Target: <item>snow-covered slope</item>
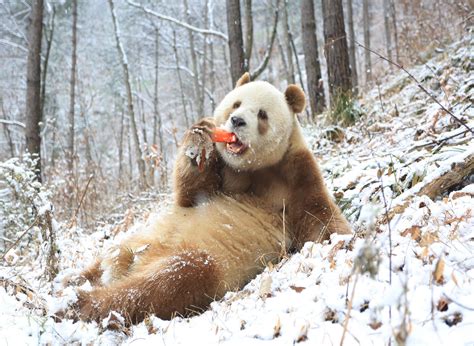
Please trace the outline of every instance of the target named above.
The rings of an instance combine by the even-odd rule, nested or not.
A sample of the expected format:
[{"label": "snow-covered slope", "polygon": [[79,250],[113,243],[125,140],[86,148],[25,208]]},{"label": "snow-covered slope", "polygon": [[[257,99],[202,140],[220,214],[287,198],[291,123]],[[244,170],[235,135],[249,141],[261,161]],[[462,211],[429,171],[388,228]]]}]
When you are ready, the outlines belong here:
[{"label": "snow-covered slope", "polygon": [[[240,291],[228,293],[222,301],[214,302],[209,310],[192,318],[165,321],[152,317],[135,327],[110,330],[99,324],[54,319],[47,316],[74,298],[74,291],[65,289],[58,298],[50,295],[51,286],[38,277],[41,272],[40,260],[22,261],[10,253],[9,264],[0,268],[0,344],[122,343],[127,344],[200,345],[219,344],[230,345],[291,344],[296,343],[318,345],[347,344],[388,344],[390,340],[413,345],[428,344],[464,345],[474,343],[472,328],[474,321],[474,185],[471,162],[474,154],[473,135],[464,127],[455,122],[401,71],[386,80],[360,100],[365,116],[353,126],[344,130],[345,139],[337,143],[331,140],[328,129],[317,125],[305,127],[307,140],[319,159],[328,183],[357,232],[355,236],[333,236],[328,244],[307,243],[300,253],[284,258],[279,265],[269,268]],[[436,53],[429,63],[409,70],[447,108],[470,128],[474,128],[474,39],[470,38],[455,44],[446,51]],[[58,240],[62,253],[61,273],[55,285],[76,266],[86,265],[103,246],[120,240],[126,229],[130,232],[140,228],[141,224],[128,225],[130,218],[126,218],[120,229],[106,226],[90,235],[80,229],[63,227]],[[459,172],[466,175],[459,180]]]}]

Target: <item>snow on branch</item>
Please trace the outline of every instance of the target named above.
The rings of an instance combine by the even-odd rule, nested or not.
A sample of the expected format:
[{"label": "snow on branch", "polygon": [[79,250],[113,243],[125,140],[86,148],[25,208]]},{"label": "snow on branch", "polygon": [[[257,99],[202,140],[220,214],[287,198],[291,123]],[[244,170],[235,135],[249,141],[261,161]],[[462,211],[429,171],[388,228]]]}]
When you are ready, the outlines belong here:
[{"label": "snow on branch", "polygon": [[24,123],[17,121],[14,120],[0,119],[0,123],[3,124],[9,125],[18,126],[22,128],[24,128],[26,127]]},{"label": "snow on branch", "polygon": [[216,36],[226,41],[228,40],[228,36],[221,32],[209,29],[204,29],[196,27],[185,22],[183,22],[175,18],[161,14],[146,8],[142,5],[136,3],[130,0],[127,0],[128,4],[134,7],[139,8],[146,13],[156,17],[163,20],[171,22],[188,29],[205,35],[211,35]]}]

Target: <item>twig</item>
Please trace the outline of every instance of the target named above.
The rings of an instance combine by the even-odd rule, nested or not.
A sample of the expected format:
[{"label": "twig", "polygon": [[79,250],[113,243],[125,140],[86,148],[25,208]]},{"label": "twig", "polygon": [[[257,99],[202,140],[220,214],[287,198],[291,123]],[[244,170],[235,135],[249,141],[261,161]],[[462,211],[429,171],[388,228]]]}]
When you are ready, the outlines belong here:
[{"label": "twig", "polygon": [[30,230],[37,224],[39,217],[37,216],[33,222],[18,238],[4,253],[1,259],[3,261],[7,253],[19,243],[19,242],[28,232]]},{"label": "twig", "polygon": [[374,54],[383,60],[388,62],[388,63],[393,65],[405,72],[417,85],[421,90],[425,93],[447,113],[457,122],[461,125],[465,127],[468,131],[474,134],[474,130],[473,130],[468,126],[460,119],[454,115],[451,111],[441,104],[432,93],[431,93],[424,87],[421,84],[412,73],[409,72],[404,66],[400,64],[395,62],[379,53],[371,49],[366,47],[360,43],[358,41],[354,40],[355,43],[362,48]]},{"label": "twig", "polygon": [[444,293],[443,294],[448,300],[461,307],[467,310],[474,311],[474,307],[470,307],[460,303],[454,300],[450,297]]},{"label": "twig", "polygon": [[76,209],[73,217],[72,220],[75,220],[81,207],[87,191],[90,183],[94,176],[94,174],[91,174],[88,180],[85,188],[83,192],[79,203]]},{"label": "twig", "polygon": [[353,301],[355,294],[355,289],[358,281],[359,275],[359,273],[357,273],[355,278],[353,287],[350,300],[349,300],[347,309],[347,313],[344,321],[343,328],[343,333],[341,339],[340,346],[343,346],[344,341],[346,333],[348,328],[348,324],[350,317],[350,312],[352,308]]},{"label": "twig", "polygon": [[470,132],[467,130],[463,130],[465,131],[458,132],[452,135],[426,143],[415,146],[408,151],[409,152],[428,146],[434,145],[438,145],[444,142],[456,137],[468,133],[466,132]]}]

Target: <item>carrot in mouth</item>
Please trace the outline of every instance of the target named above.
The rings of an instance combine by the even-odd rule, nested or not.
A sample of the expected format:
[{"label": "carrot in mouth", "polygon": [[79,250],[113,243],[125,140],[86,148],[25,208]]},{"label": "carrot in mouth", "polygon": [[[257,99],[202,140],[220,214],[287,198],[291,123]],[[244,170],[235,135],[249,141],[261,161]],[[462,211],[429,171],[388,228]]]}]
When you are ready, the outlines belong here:
[{"label": "carrot in mouth", "polygon": [[219,128],[215,128],[212,133],[211,136],[213,142],[233,143],[237,141],[237,138],[235,134],[224,130]]}]

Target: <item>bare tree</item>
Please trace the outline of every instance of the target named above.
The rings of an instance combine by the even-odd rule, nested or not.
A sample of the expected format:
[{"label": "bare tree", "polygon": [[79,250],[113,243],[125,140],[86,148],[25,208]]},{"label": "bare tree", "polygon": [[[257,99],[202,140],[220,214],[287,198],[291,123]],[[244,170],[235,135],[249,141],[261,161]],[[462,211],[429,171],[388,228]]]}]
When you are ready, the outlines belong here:
[{"label": "bare tree", "polygon": [[357,95],[358,91],[358,84],[357,63],[355,51],[355,35],[354,31],[353,12],[353,0],[347,0],[348,27],[349,31],[348,36],[349,53],[351,72],[353,91],[354,95]]},{"label": "bare tree", "polygon": [[127,106],[130,119],[132,136],[134,144],[134,148],[139,174],[139,182],[142,188],[147,186],[145,164],[139,138],[138,131],[133,103],[133,99],[131,87],[127,57],[121,41],[119,26],[115,12],[114,4],[113,0],[108,0],[111,11],[112,18],[117,49],[120,56],[124,77],[124,81],[127,97]]},{"label": "bare tree", "polygon": [[318,114],[322,112],[325,106],[324,91],[322,82],[321,69],[318,54],[318,47],[316,33],[316,25],[314,8],[314,4],[313,0],[302,0],[301,5],[301,13],[303,48],[304,52],[307,80],[307,90],[310,102],[312,114]]},{"label": "bare tree", "polygon": [[295,84],[294,72],[293,57],[291,45],[291,33],[288,16],[288,0],[284,0],[283,11],[283,24],[284,32],[283,30],[284,43],[286,51],[288,71],[287,79],[288,83]]},{"label": "bare tree", "polygon": [[45,98],[46,84],[47,74],[49,62],[50,53],[54,36],[55,24],[56,9],[54,5],[52,7],[52,12],[49,23],[47,28],[45,28],[46,34],[46,50],[44,60],[42,73],[41,90],[41,111],[43,117],[44,115]]},{"label": "bare tree", "polygon": [[240,7],[240,0],[226,0],[226,4],[227,24],[229,40],[228,41],[230,57],[230,66],[232,85],[235,85],[237,81],[243,74],[243,73],[248,71],[248,67],[245,63],[245,56],[243,39],[242,34],[241,16]]},{"label": "bare tree", "polygon": [[180,89],[181,100],[181,104],[182,104],[186,127],[188,127],[191,125],[189,119],[188,119],[186,103],[184,92],[184,88],[181,75],[181,70],[179,56],[177,49],[176,34],[176,33],[173,29],[173,42],[172,46],[175,58],[177,75]]},{"label": "bare tree", "polygon": [[28,30],[28,47],[27,70],[26,108],[26,127],[25,131],[26,139],[26,145],[29,152],[33,155],[37,155],[38,159],[36,165],[36,172],[38,180],[41,181],[41,144],[40,123],[42,118],[41,111],[41,47],[43,22],[43,0],[33,0],[30,17],[31,21]]},{"label": "bare tree", "polygon": [[244,61],[246,71],[250,70],[249,69],[253,46],[253,25],[252,4],[252,0],[244,0],[244,4],[245,32],[245,47],[244,52],[245,56]]},{"label": "bare tree", "polygon": [[71,63],[70,86],[70,99],[68,117],[68,129],[66,139],[67,169],[67,173],[69,181],[69,206],[72,207],[73,197],[74,160],[75,150],[74,146],[75,124],[75,100],[76,78],[76,72],[77,56],[76,52],[77,46],[77,0],[72,0],[72,38]]},{"label": "bare tree", "polygon": [[398,35],[397,22],[396,15],[396,11],[395,4],[393,0],[389,0],[390,2],[390,16],[392,23],[394,41],[395,49],[395,56],[397,63],[399,60],[399,54]]},{"label": "bare tree", "polygon": [[[196,111],[198,119],[204,115],[204,98],[200,91],[201,91],[199,79],[198,60],[195,45],[195,40],[193,31],[191,29],[187,29],[188,33],[189,46],[192,65],[193,78],[194,90],[194,103],[196,106]],[[187,0],[183,0],[186,20],[188,24],[191,24],[191,15],[189,7]]]},{"label": "bare tree", "polygon": [[[390,0],[384,0],[383,3],[384,18],[385,40],[387,53],[387,57],[391,60],[392,60],[392,44],[391,40],[390,23]],[[390,69],[392,69],[392,65],[390,64],[389,63]]]},{"label": "bare tree", "polygon": [[[370,17],[369,0],[363,0],[363,23],[364,41],[364,45],[370,50]],[[365,58],[365,68],[366,84],[370,81],[372,76],[371,71],[371,54],[369,50],[364,50]]]},{"label": "bare tree", "polygon": [[347,43],[344,24],[344,17],[342,4],[342,0],[323,0],[322,3],[325,45],[325,51],[328,73],[329,88],[331,99],[331,104],[338,97],[340,93],[350,93],[352,88],[351,81],[351,74],[349,62],[349,57]]},{"label": "bare tree", "polygon": [[161,156],[163,162],[159,164],[161,164],[162,168],[162,172],[160,178],[160,185],[165,186],[167,178],[166,170],[167,168],[167,160],[166,151],[164,147],[163,131],[162,127],[162,118],[159,107],[159,43],[159,29],[155,27],[155,69],[154,88],[153,111],[154,115],[153,134],[153,143],[157,143],[159,140],[159,152]]}]

